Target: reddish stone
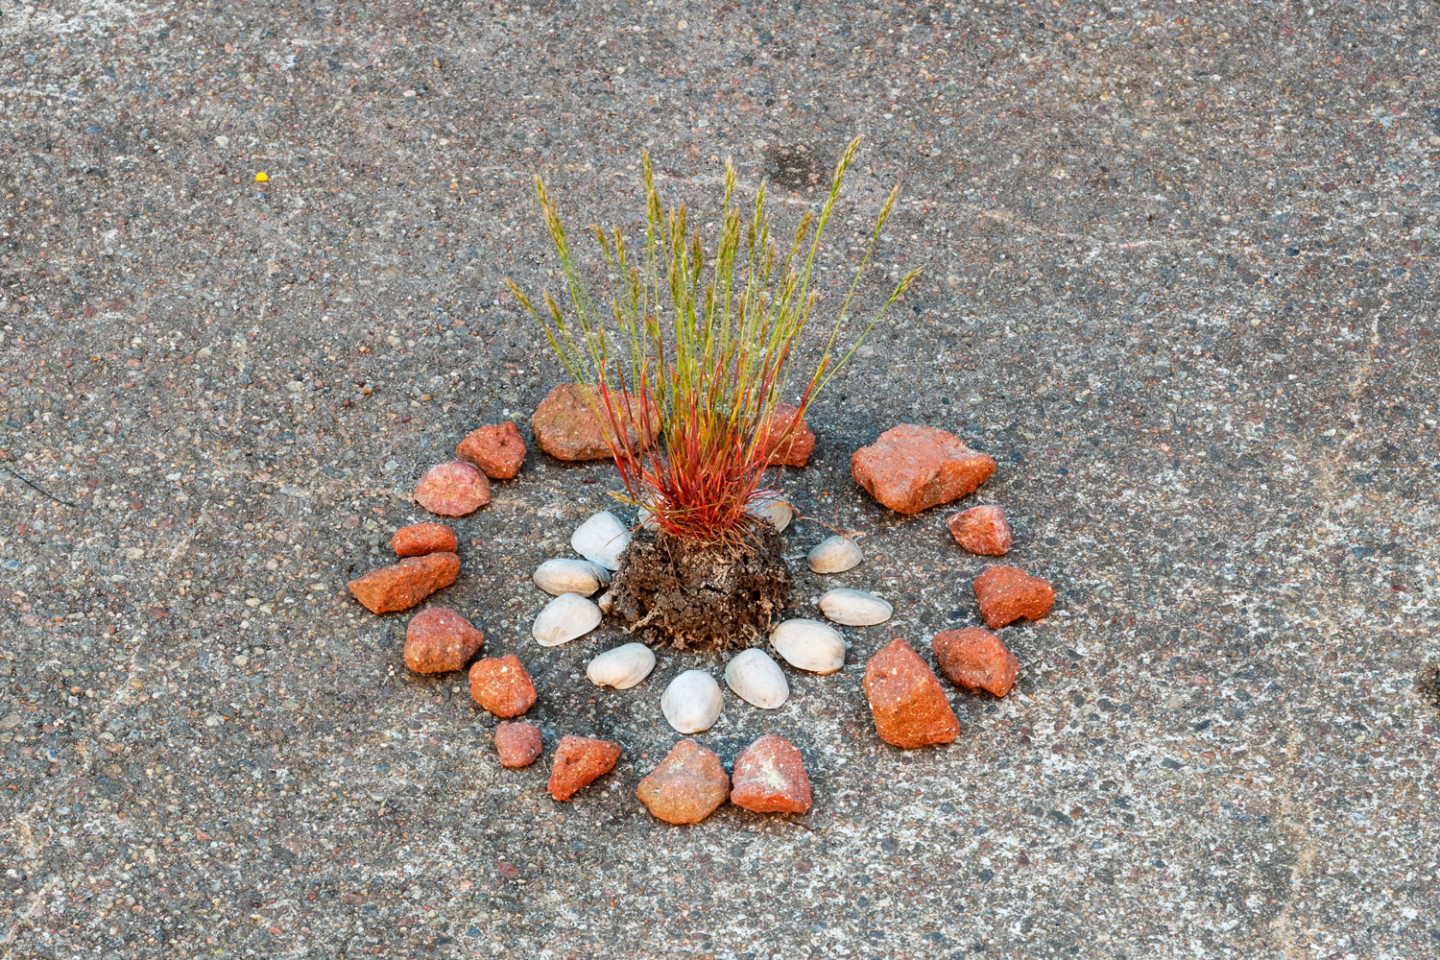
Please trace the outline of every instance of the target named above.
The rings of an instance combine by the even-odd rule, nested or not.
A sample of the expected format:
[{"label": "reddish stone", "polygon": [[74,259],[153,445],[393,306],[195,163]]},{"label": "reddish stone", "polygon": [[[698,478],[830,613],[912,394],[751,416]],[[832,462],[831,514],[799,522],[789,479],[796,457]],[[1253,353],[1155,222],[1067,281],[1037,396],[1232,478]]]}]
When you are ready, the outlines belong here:
[{"label": "reddish stone", "polygon": [[535,701],[537,696],[533,681],[517,657],[513,655],[502,657],[485,658],[474,663],[469,671],[470,691],[473,700],[485,709],[502,718],[514,717],[524,713]]},{"label": "reddish stone", "polygon": [[426,674],[457,671],[463,668],[473,657],[484,643],[484,633],[473,626],[470,621],[451,609],[443,607],[431,607],[415,615],[407,626],[404,659],[408,668],[418,673]]},{"label": "reddish stone", "polygon": [[498,724],[495,732],[494,739],[501,765],[508,768],[522,768],[528,766],[541,755],[543,748],[543,739],[540,729],[532,723],[521,721],[506,721]]},{"label": "reddish stone", "polygon": [[705,819],[726,800],[730,792],[730,780],[718,756],[706,748],[689,739],[681,739],[657,767],[641,781],[637,789],[637,795],[655,817],[671,824],[693,824]]},{"label": "reddish stone", "polygon": [[1002,507],[995,505],[982,505],[954,514],[946,523],[956,542],[969,552],[984,556],[1001,556],[1008,552],[1013,542],[1013,536]]},{"label": "reddish stone", "polygon": [[374,613],[386,613],[407,609],[416,605],[436,591],[453,583],[459,575],[460,559],[456,553],[445,552],[406,558],[395,564],[380,568],[349,582],[348,587],[357,600]]},{"label": "reddish stone", "polygon": [[766,734],[755,741],[737,756],[734,763],[733,786],[730,798],[732,803],[757,813],[805,813],[810,809],[812,801],[811,785],[799,750],[787,739],[778,735]]},{"label": "reddish stone", "polygon": [[941,672],[955,684],[967,689],[982,689],[998,697],[1004,697],[1011,689],[1018,673],[1018,659],[995,634],[981,626],[938,632],[932,639],[932,649]]},{"label": "reddish stone", "polygon": [[761,427],[760,448],[766,454],[768,465],[775,466],[804,467],[815,446],[816,438],[795,406],[783,403],[776,403],[770,416]]},{"label": "reddish stone", "polygon": [[926,426],[903,424],[883,432],[874,444],[859,449],[852,455],[851,468],[854,479],[882,504],[904,514],[914,514],[939,504],[952,501],[970,493],[993,474],[997,464],[989,456],[972,451],[958,438],[942,430]]},{"label": "reddish stone", "polygon": [[568,735],[562,739],[557,748],[548,784],[549,793],[558,801],[567,801],[580,789],[611,770],[615,765],[622,751],[618,744],[604,740]]},{"label": "reddish stone", "polygon": [[461,461],[449,461],[430,468],[418,483],[414,493],[414,500],[427,511],[442,516],[459,517],[470,513],[488,503],[491,497],[489,482],[475,465]]},{"label": "reddish stone", "polygon": [[517,475],[525,459],[527,447],[514,422],[506,420],[498,424],[482,426],[468,434],[456,448],[455,455],[458,460],[467,461],[474,464],[491,479],[511,479]]},{"label": "reddish stone", "polygon": [[879,736],[888,743],[906,749],[951,742],[958,736],[959,723],[936,677],[929,667],[905,640],[897,637],[867,661],[863,684]]},{"label": "reddish stone", "polygon": [[997,629],[1022,618],[1033,620],[1043,617],[1050,609],[1055,599],[1055,591],[1048,582],[1040,578],[1030,576],[1014,566],[1002,565],[990,567],[974,580],[974,585],[982,617],[990,629]]},{"label": "reddish stone", "polygon": [[442,523],[417,523],[400,528],[392,537],[391,546],[398,557],[420,556],[432,553],[445,552],[458,552],[458,539],[453,529]]},{"label": "reddish stone", "polygon": [[[532,430],[541,449],[557,459],[575,461],[612,458],[612,451],[606,440],[603,409],[592,410],[581,387],[575,384],[562,384],[554,387],[537,408],[531,420]],[[640,405],[638,396],[617,391],[612,397],[623,411],[627,402],[631,405],[626,429],[629,443],[638,450],[646,445],[657,435],[659,428],[659,411],[652,406],[647,417],[648,427],[643,438],[637,420]],[[603,403],[597,396],[597,407]]]}]

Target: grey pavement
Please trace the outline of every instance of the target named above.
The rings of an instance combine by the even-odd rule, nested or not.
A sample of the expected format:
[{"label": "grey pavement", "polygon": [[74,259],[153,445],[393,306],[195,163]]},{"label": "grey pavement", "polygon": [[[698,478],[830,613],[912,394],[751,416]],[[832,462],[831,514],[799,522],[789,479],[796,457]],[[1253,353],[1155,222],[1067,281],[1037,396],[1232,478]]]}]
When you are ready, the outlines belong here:
[{"label": "grey pavement", "polygon": [[[1433,3],[575,3],[2,0],[0,39],[0,957],[287,957],[1432,958],[1440,955],[1438,712],[1419,685],[1440,654],[1440,323],[1435,262],[1440,236],[1440,44]],[[519,653],[536,678],[547,757],[526,771],[503,771],[460,677],[410,677],[399,658],[406,616],[371,617],[345,593],[346,579],[386,560],[389,533],[422,513],[408,501],[415,479],[474,425],[527,414],[562,373],[500,282],[554,284],[554,263],[533,207],[529,177],[544,172],[571,225],[639,223],[639,151],[651,150],[663,194],[713,221],[724,157],[734,157],[747,196],[767,177],[781,225],[815,206],[839,147],[857,132],[867,137],[820,273],[834,290],[891,183],[905,186],[867,287],[871,301],[893,271],[925,266],[922,280],[813,410],[817,455],[779,482],[811,517],[865,534],[866,562],[834,582],[877,590],[896,605],[891,625],[849,632],[850,660],[834,677],[791,675],[792,700],[768,714],[728,697],[722,721],[700,739],[728,761],[757,734],[784,733],[805,752],[817,800],[807,817],[770,819],[729,807],[692,829],[651,820],[633,789],[674,740],[657,707],[667,677],[711,659],[663,654],[653,678],[628,693],[593,689],[582,669],[619,631],[541,650],[527,632],[543,600],[528,576],[617,485],[610,465],[565,466],[536,452],[486,509],[460,521],[463,580],[436,597],[484,625],[490,653]],[[963,730],[952,746],[902,753],[877,740],[859,687],[865,658],[887,640],[977,622],[970,580],[987,565],[949,543],[943,507],[907,520],[877,507],[848,477],[849,452],[900,421],[952,429],[1001,465],[972,501],[1004,503],[1018,532],[1011,561],[1057,584],[1053,615],[1003,632],[1023,664],[1018,691],[1002,702],[949,690]],[[625,748],[618,769],[564,806],[544,793],[550,750],[563,732],[605,735]],[[803,521],[786,536],[797,558],[829,530]],[[823,585],[800,571],[795,601],[806,612]]]}]

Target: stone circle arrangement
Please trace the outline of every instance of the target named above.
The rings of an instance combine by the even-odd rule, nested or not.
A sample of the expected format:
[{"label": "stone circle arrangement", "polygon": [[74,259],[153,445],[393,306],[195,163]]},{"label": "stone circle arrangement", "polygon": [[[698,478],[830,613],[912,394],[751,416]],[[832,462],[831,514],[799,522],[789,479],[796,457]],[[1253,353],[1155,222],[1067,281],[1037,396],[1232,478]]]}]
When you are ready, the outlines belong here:
[{"label": "stone circle arrangement", "polygon": [[[870,628],[891,619],[892,604],[868,590],[832,589],[817,599],[823,620],[786,616],[793,586],[781,536],[795,517],[792,505],[765,481],[768,470],[805,467],[816,444],[804,413],[920,271],[905,273],[847,350],[849,307],[899,192],[897,186],[881,206],[867,246],[797,405],[782,402],[795,348],[821,298],[811,281],[820,243],[860,140],[843,151],[824,204],[802,216],[789,243],[776,242],[761,183],[748,212],[736,201],[738,171],[727,162],[717,238],[709,249],[682,206],[667,209],[655,188],[649,157],[644,156],[646,242],[628,249],[623,233],[593,228],[611,288],[609,303],[591,297],[554,204],[537,176],[539,208],[558,256],[570,310],[544,292],[539,309],[517,285],[507,281],[517,301],[536,321],[573,382],[553,387],[530,418],[534,438],[544,452],[562,461],[612,460],[625,489],[616,498],[637,508],[633,525],[604,510],[588,518],[570,537],[575,556],[548,559],[534,571],[534,585],[553,597],[534,620],[530,636],[542,648],[569,643],[594,631],[608,617],[637,640],[597,654],[585,669],[591,683],[629,697],[656,669],[650,643],[726,657],[722,678],[736,697],[758,710],[778,709],[790,695],[785,669],[832,675],[846,662],[846,639],[833,625]],[[690,737],[708,732],[724,710],[725,696],[711,669],[688,669],[671,678],[660,696],[661,713],[682,738],[636,788],[638,797],[656,818],[676,825],[701,822],[727,800],[754,813],[806,813],[813,793],[801,752],[787,737],[767,732],[735,756],[731,773],[715,753]],[[541,729],[520,719],[540,696],[520,656],[476,658],[485,634],[453,609],[433,606],[414,615],[407,628],[403,660],[417,674],[469,670],[471,699],[501,720],[494,741],[503,767],[527,767],[545,752]],[[994,474],[996,462],[940,428],[901,423],[852,453],[851,474],[884,507],[911,516],[969,495]],[[1005,697],[1015,681],[1019,662],[994,630],[1048,613],[1056,595],[1048,583],[1012,566],[997,564],[976,578],[974,586],[985,627],[943,631],[931,640],[940,671],[959,687]],[[960,724],[935,674],[908,642],[898,637],[868,659],[862,684],[880,739],[904,750],[954,741]],[[414,489],[414,502],[438,517],[465,517],[491,501],[490,481],[512,480],[524,465],[527,447],[513,421],[482,426],[460,441],[453,460],[430,467]],[[353,595],[375,614],[412,609],[459,576],[458,537],[443,523],[422,523],[398,529],[392,542],[399,561],[350,582]],[[617,765],[620,743],[566,734],[554,749],[548,792],[564,802]],[[988,504],[957,513],[947,523],[958,545],[981,556],[1004,556],[1013,539],[1003,508]],[[810,570],[822,575],[849,571],[864,560],[856,539],[836,533],[808,552]]]},{"label": "stone circle arrangement", "polygon": [[[801,752],[787,737],[768,732],[738,754],[729,774],[717,754],[689,737],[707,732],[723,711],[726,697],[712,672],[690,668],[673,677],[660,695],[662,714],[682,738],[637,788],[637,796],[657,819],[676,824],[698,823],[727,801],[756,813],[805,814],[813,795]],[[540,695],[518,655],[477,659],[486,635],[448,606],[428,606],[409,620],[403,654],[406,668],[424,675],[467,670],[472,700],[500,719],[493,738],[501,766],[526,768],[545,752],[541,729],[520,718]],[[996,471],[995,461],[942,429],[901,423],[853,453],[850,466],[855,481],[885,507],[909,516],[969,496]],[[772,627],[766,650],[753,646],[730,655],[721,673],[725,684],[743,703],[763,711],[781,707],[790,694],[784,667],[819,675],[835,674],[844,664],[848,646],[835,625],[867,628],[892,617],[892,604],[868,591],[838,588],[823,593],[817,604],[826,621],[791,617]],[[983,626],[941,631],[930,639],[939,672],[960,689],[1003,698],[1011,692],[1020,662],[996,632],[1020,620],[1037,620],[1050,610],[1056,595],[1049,583],[1010,565],[994,565],[973,580]],[[570,540],[577,556],[547,559],[533,572],[534,585],[553,597],[534,620],[531,639],[540,647],[569,643],[599,628],[611,603],[609,585],[642,518],[632,528],[604,510],[581,523]],[[863,687],[880,739],[904,750],[954,741],[960,724],[934,672],[906,640],[896,637],[866,663]],[[459,578],[458,537],[445,523],[429,522],[401,527],[390,542],[399,560],[348,583],[355,598],[376,615],[412,609]],[[415,487],[414,502],[439,517],[463,517],[491,501],[490,482],[516,477],[528,451],[513,421],[473,430],[456,448],[456,459],[430,468]],[[569,385],[561,385],[538,406],[530,425],[542,451],[561,461],[610,459],[601,420],[568,404]],[[615,766],[623,749],[619,743],[566,734],[555,747],[548,789],[556,801],[566,801]],[[975,555],[1001,558],[1014,539],[1003,506],[988,504],[957,512],[946,522],[956,544]],[[585,671],[590,683],[620,694],[644,683],[656,666],[656,655],[646,643],[628,642],[593,656]],[[766,459],[775,466],[804,467],[815,444],[815,435],[793,408],[779,404],[775,416],[792,424]],[[848,572],[864,560],[856,539],[836,534],[811,548],[807,565],[817,574]],[[778,532],[785,532],[794,515],[789,503],[772,495],[753,507]]]}]

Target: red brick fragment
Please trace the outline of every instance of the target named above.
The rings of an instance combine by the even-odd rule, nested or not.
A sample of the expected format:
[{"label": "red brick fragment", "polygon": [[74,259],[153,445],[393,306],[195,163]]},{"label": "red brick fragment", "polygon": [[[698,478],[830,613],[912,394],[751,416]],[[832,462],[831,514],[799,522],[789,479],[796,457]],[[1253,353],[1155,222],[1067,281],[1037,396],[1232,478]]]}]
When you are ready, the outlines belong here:
[{"label": "red brick fragment", "polygon": [[693,824],[705,819],[726,800],[730,792],[730,779],[717,755],[690,739],[681,739],[658,766],[639,783],[637,795],[655,817],[671,824]]},{"label": "red brick fragment", "polygon": [[[603,401],[597,396],[598,415],[586,400],[585,388],[573,383],[556,385],[538,406],[531,419],[532,432],[541,449],[557,459],[572,461],[610,459],[613,453],[606,439],[606,428]],[[646,417],[648,426],[643,435],[639,427],[640,402],[637,396],[616,391],[612,398],[619,411],[629,410],[626,429],[630,444],[637,450],[650,443],[659,431],[659,411],[651,405]]]},{"label": "red brick fragment", "polygon": [[448,607],[431,607],[415,615],[407,626],[404,659],[408,668],[418,673],[428,674],[461,670],[473,657],[483,644],[485,635],[467,619]]},{"label": "red brick fragment", "polygon": [[549,793],[558,801],[568,801],[578,791],[612,769],[618,760],[621,750],[618,744],[608,741],[571,735],[563,737],[556,751],[548,786]]},{"label": "red brick fragment", "polygon": [[776,403],[769,417],[761,428],[760,449],[764,451],[768,464],[774,466],[805,467],[817,441],[797,407],[786,403]]},{"label": "red brick fragment", "polygon": [[863,683],[878,735],[892,745],[906,749],[951,742],[958,736],[959,723],[936,677],[929,667],[904,639],[897,637],[867,661]]},{"label": "red brick fragment", "polygon": [[983,627],[971,627],[937,633],[932,639],[932,649],[941,672],[956,685],[973,690],[982,689],[998,697],[1007,696],[1018,674],[1018,659],[998,636]]},{"label": "red brick fragment", "polygon": [[495,732],[494,739],[501,765],[508,768],[521,768],[526,767],[539,757],[543,750],[543,739],[540,729],[534,724],[523,721],[505,721],[498,724]]},{"label": "red brick fragment", "polygon": [[1013,535],[1002,507],[995,505],[982,505],[954,514],[946,523],[955,540],[961,547],[974,554],[985,556],[1001,556],[1008,552],[1013,542]]},{"label": "red brick fragment", "polygon": [[1030,576],[1014,566],[1000,565],[990,567],[974,580],[974,585],[982,617],[991,629],[997,629],[1022,618],[1034,620],[1044,616],[1055,602],[1055,592],[1051,584],[1041,578]]},{"label": "red brick fragment", "polygon": [[469,672],[470,692],[473,700],[485,709],[502,718],[514,717],[524,713],[535,701],[537,696],[533,681],[515,654],[503,657],[485,658],[473,664]]},{"label": "red brick fragment", "polygon": [[461,461],[449,461],[430,468],[418,483],[414,493],[414,501],[431,513],[442,516],[455,517],[467,515],[488,503],[491,497],[489,482],[475,465]]},{"label": "red brick fragment", "polygon": [[417,523],[400,528],[392,537],[391,546],[398,557],[422,556],[431,553],[444,552],[458,552],[458,539],[453,529],[445,524],[435,523]]},{"label": "red brick fragment", "polygon": [[434,592],[453,583],[459,574],[460,560],[457,554],[446,552],[406,558],[395,564],[380,568],[349,582],[348,587],[357,600],[374,613],[386,613],[407,609],[418,604]]},{"label": "red brick fragment", "polygon": [[514,422],[507,420],[497,424],[483,426],[468,434],[456,448],[455,455],[458,460],[472,463],[491,479],[501,480],[515,478],[523,464],[528,449]]},{"label": "red brick fragment", "polygon": [[756,740],[735,758],[730,801],[748,810],[759,813],[805,813],[810,809],[812,802],[811,786],[800,751],[787,738],[767,733]]},{"label": "red brick fragment", "polygon": [[882,433],[872,445],[860,448],[852,455],[851,468],[853,478],[880,503],[903,514],[914,514],[939,504],[952,501],[970,493],[993,474],[997,464],[988,456],[971,450],[958,438],[942,430],[920,425],[902,424]]}]

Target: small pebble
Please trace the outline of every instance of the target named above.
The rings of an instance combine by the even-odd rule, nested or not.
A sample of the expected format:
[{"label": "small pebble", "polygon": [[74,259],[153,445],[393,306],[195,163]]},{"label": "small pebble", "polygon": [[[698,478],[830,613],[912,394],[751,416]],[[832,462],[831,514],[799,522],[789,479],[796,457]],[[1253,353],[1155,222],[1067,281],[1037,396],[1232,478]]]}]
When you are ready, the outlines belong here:
[{"label": "small pebble", "polygon": [[825,616],[834,622],[850,626],[870,626],[885,622],[893,615],[893,607],[888,602],[870,592],[844,588],[834,588],[820,598],[819,605]]},{"label": "small pebble", "polygon": [[720,716],[723,703],[722,695],[718,684],[710,674],[702,670],[688,670],[675,677],[664,692],[661,701],[662,712],[672,727],[682,734],[692,734],[702,732],[710,728]]},{"label": "small pebble", "polygon": [[982,617],[990,629],[997,629],[1022,618],[1033,620],[1041,618],[1049,611],[1055,600],[1055,591],[1048,581],[1028,575],[1016,567],[1005,565],[991,566],[975,579],[974,586]]},{"label": "small pebble", "polygon": [[644,643],[631,642],[601,653],[591,660],[586,671],[587,678],[597,686],[618,689],[628,689],[640,683],[653,671],[656,661],[655,653]]},{"label": "small pebble", "polygon": [[571,547],[587,560],[613,571],[618,569],[620,556],[631,539],[631,534],[619,519],[606,510],[593,515],[574,531],[571,538]]},{"label": "small pebble", "polygon": [[955,514],[947,520],[947,525],[956,543],[969,552],[984,556],[1001,556],[1008,552],[1013,542],[1013,535],[1002,508],[998,505],[982,505]]},{"label": "small pebble", "polygon": [[377,569],[349,582],[348,587],[352,594],[373,613],[386,613],[407,609],[418,604],[434,592],[453,583],[458,576],[461,561],[455,553],[433,553],[422,556],[405,558],[398,563]]},{"label": "small pebble", "polygon": [[599,565],[589,561],[570,558],[559,558],[545,561],[534,572],[533,581],[537,587],[554,596],[571,593],[589,597],[610,581],[610,572]]},{"label": "small pebble", "polygon": [[465,437],[455,449],[456,459],[475,464],[489,479],[511,479],[517,475],[525,459],[526,445],[513,421],[505,421],[498,424],[482,426]]},{"label": "small pebble", "polygon": [[536,618],[532,627],[532,636],[542,646],[557,646],[575,639],[589,632],[599,625],[602,619],[600,608],[588,598],[569,592],[556,597],[548,603]]},{"label": "small pebble", "polygon": [[835,673],[843,667],[846,650],[845,642],[837,630],[822,622],[804,618],[794,618],[777,625],[770,634],[770,643],[785,661],[798,669],[823,675]]},{"label": "small pebble", "polygon": [[726,683],[740,698],[757,707],[764,709],[776,709],[785,703],[789,696],[788,684],[780,667],[768,654],[758,649],[749,649],[736,654],[727,664],[724,675]]},{"label": "small pebble", "polygon": [[843,572],[853,568],[862,561],[862,553],[860,547],[850,538],[837,535],[821,541],[808,553],[808,561],[811,571],[820,574],[827,574]]},{"label": "small pebble", "polygon": [[430,607],[415,615],[407,626],[403,657],[408,668],[417,673],[428,674],[462,670],[484,643],[484,634],[467,619],[452,609],[444,607]]}]

